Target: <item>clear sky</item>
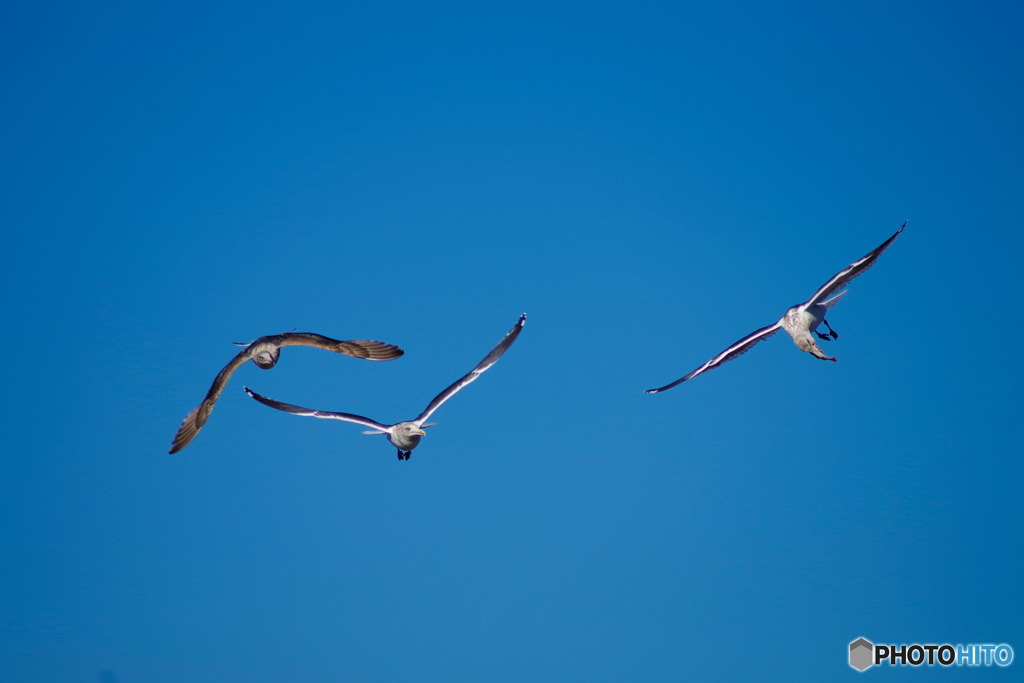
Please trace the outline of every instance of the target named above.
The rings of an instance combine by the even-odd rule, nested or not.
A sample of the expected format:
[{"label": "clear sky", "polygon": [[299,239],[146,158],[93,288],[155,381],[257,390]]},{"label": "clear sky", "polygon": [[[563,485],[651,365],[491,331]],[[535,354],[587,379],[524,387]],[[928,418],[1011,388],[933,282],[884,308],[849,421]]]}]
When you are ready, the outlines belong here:
[{"label": "clear sky", "polygon": [[[1010,643],[1024,666],[1020,305],[1024,212],[1021,4],[887,1],[856,4],[732,2],[478,3],[11,3],[0,12],[3,260],[6,436],[0,458],[0,677],[5,681],[396,681],[853,680],[848,642]],[[840,339],[822,344],[839,362],[821,363],[779,335],[724,366],[662,394],[648,395],[805,299],[832,274],[881,243],[906,219],[910,226],[828,317]],[[376,364],[305,348],[286,348],[276,369],[240,368],[198,438],[178,455],[166,453],[177,427],[244,340],[295,329],[399,344],[404,357]],[[391,422],[414,417],[436,393],[478,362],[524,311],[529,316],[520,339],[489,372],[446,404],[409,462],[356,425],[286,415],[250,400],[242,385],[279,400]],[[978,671],[920,672],[953,681]]]}]

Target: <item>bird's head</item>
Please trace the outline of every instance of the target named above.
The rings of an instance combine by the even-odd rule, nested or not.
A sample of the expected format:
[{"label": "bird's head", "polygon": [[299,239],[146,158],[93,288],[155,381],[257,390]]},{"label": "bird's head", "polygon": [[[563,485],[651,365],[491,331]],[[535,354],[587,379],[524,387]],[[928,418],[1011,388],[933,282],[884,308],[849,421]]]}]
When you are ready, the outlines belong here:
[{"label": "bird's head", "polygon": [[278,361],[280,350],[276,345],[270,344],[260,344],[253,348],[251,358],[256,365],[262,369],[269,369],[274,367]]},{"label": "bird's head", "polygon": [[425,436],[426,432],[421,428],[417,426],[414,422],[405,422],[395,426],[395,432],[400,435],[407,438],[415,438],[417,442],[421,436]]},{"label": "bird's head", "polygon": [[419,443],[421,438],[425,433],[414,421],[409,421],[396,424],[387,432],[389,441],[400,450],[405,451],[409,451],[416,447]]}]

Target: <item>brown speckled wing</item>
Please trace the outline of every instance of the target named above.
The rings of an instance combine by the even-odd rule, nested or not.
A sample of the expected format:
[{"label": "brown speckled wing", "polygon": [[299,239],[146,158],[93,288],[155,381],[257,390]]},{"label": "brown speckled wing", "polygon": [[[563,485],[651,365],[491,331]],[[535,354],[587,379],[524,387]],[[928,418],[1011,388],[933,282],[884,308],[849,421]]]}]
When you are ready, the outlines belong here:
[{"label": "brown speckled wing", "polygon": [[396,346],[373,340],[337,340],[316,333],[300,332],[293,332],[279,335],[279,346],[303,345],[343,354],[362,359],[378,361],[392,360],[403,355],[404,351]]},{"label": "brown speckled wing", "polygon": [[247,347],[241,351],[218,373],[202,403],[190,412],[182,422],[173,440],[169,453],[173,454],[183,449],[192,441],[202,428],[212,411],[215,403],[225,388],[232,374],[251,357],[252,347]]}]

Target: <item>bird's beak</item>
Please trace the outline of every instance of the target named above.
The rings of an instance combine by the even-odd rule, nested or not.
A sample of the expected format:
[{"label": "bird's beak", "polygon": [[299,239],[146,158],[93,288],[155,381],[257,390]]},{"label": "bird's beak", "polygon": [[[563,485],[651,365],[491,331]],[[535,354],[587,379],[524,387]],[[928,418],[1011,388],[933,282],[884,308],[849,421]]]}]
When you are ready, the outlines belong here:
[{"label": "bird's beak", "polygon": [[413,434],[421,436],[425,436],[426,432],[425,431],[421,429],[417,429],[416,431],[412,432]]}]

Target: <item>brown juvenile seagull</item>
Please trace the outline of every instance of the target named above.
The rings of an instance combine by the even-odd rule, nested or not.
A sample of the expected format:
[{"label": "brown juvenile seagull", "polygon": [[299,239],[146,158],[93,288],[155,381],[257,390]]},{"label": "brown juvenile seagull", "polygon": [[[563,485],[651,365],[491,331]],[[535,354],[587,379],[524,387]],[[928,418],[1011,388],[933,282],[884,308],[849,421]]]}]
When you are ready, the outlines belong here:
[{"label": "brown juvenile seagull", "polygon": [[425,422],[441,405],[495,364],[516,339],[522,330],[527,315],[523,314],[498,345],[475,367],[467,374],[439,393],[419,416],[412,420],[386,425],[362,416],[345,413],[314,410],[277,401],[260,395],[245,387],[245,391],[254,399],[273,408],[298,415],[351,422],[372,428],[362,433],[375,435],[384,434],[397,449],[399,460],[409,460],[412,451],[426,433],[424,429],[435,424]]},{"label": "brown juvenile seagull", "polygon": [[250,343],[234,343],[244,347],[216,377],[202,403],[186,416],[174,438],[169,453],[177,453],[192,441],[206,422],[217,400],[223,391],[233,373],[249,359],[262,369],[270,369],[277,364],[281,348],[287,346],[309,346],[362,359],[378,361],[392,360],[404,354],[403,350],[396,346],[377,341],[365,340],[353,340],[341,341],[313,333],[301,332],[291,332],[275,335],[263,336]]},{"label": "brown juvenile seagull", "polygon": [[[791,307],[776,323],[762,328],[741,339],[710,360],[680,379],[657,389],[649,389],[645,393],[657,393],[671,388],[706,371],[713,369],[724,363],[745,353],[757,343],[770,337],[782,329],[788,333],[798,348],[824,360],[837,361],[834,357],[827,356],[812,338],[812,331],[822,340],[837,339],[838,335],[824,318],[826,311],[838,302],[846,292],[845,290],[829,298],[835,291],[843,288],[850,281],[867,270],[901,233],[906,225],[906,221],[894,234],[879,246],[835,275],[819,288],[807,302]],[[822,322],[829,331],[829,336],[815,331]]]}]

